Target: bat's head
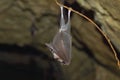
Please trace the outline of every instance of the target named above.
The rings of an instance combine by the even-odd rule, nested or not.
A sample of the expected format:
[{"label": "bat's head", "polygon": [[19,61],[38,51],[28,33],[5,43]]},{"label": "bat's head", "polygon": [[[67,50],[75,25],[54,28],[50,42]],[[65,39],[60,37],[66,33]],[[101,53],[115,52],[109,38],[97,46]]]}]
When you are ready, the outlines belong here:
[{"label": "bat's head", "polygon": [[58,51],[57,53],[57,49],[56,51],[51,44],[46,44],[48,43],[44,44],[47,46],[53,55],[54,59],[55,59],[61,63],[63,65],[69,65],[69,63],[70,62],[66,61],[60,57]]}]

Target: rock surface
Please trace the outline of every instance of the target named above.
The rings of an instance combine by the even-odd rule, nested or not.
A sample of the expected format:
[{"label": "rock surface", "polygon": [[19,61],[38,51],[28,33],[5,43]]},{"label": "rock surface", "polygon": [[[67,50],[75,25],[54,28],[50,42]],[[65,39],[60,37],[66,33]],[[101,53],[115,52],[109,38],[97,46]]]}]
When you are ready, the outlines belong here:
[{"label": "rock surface", "polygon": [[[56,4],[54,0],[0,0],[0,63],[1,67],[0,68],[0,73],[5,72],[7,76],[10,74],[12,74],[11,71],[17,76],[21,75],[20,72],[22,69],[22,73],[26,73],[25,75],[29,78],[28,80],[31,79],[36,80],[40,79],[45,80],[119,80],[120,76],[120,72],[117,66],[115,58],[113,53],[104,37],[100,33],[95,27],[95,26],[80,16],[74,13],[72,14],[71,19],[72,28],[71,31],[73,44],[72,49],[72,61],[70,65],[68,66],[62,66],[57,63],[57,61],[53,60],[52,54],[49,51],[45,45],[45,43],[49,43],[53,38],[57,31],[59,26],[59,21],[60,9],[58,5]],[[120,1],[118,0],[76,0],[78,1],[73,0],[69,1],[66,2],[69,2],[73,8],[82,13],[86,15],[96,22],[104,32],[106,34],[107,34],[110,39],[114,45],[118,53],[119,56],[120,54],[120,29],[119,25],[120,19],[120,15],[119,17],[120,11],[119,9],[120,5]],[[27,73],[34,73],[37,75],[30,74],[28,76]],[[10,78],[14,79],[18,79],[13,76]],[[25,79],[21,77],[25,76],[23,74],[20,78]],[[30,77],[33,76],[32,78]]]}]

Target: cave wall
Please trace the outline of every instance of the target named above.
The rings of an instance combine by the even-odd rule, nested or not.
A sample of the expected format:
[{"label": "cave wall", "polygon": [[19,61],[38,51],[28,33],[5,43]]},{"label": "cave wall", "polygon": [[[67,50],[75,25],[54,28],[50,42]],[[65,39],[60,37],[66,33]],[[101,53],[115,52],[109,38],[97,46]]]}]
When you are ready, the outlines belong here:
[{"label": "cave wall", "polygon": [[[55,2],[54,0],[0,0],[0,59],[1,63],[0,64],[3,67],[0,67],[0,73],[5,72],[9,75],[13,71],[17,76],[16,72],[20,75],[22,75],[18,73],[22,70],[24,74],[25,72],[28,77],[31,75],[35,76],[33,78],[33,80],[41,79],[44,80],[64,80],[62,79],[69,80],[119,80],[120,76],[120,72],[117,65],[112,51],[104,37],[100,33],[95,27],[95,26],[80,16],[74,13],[72,13],[71,19],[71,23],[72,47],[72,60],[70,65],[68,66],[61,66],[58,62],[53,59],[52,55],[48,49],[45,45],[45,43],[49,43],[52,40],[58,29],[59,25],[60,8],[59,7]],[[120,32],[119,21],[120,17],[119,14],[120,12],[119,7],[120,1],[118,0],[75,0],[69,0],[68,2],[67,0],[65,5],[69,5],[70,6],[74,9],[82,13],[90,18],[98,24],[100,28],[104,31],[104,33],[108,35],[114,46],[117,51],[118,55],[120,54]],[[27,71],[29,73],[34,73],[38,75],[36,77],[34,74],[27,75]],[[8,67],[9,68],[4,68],[4,67]]]}]

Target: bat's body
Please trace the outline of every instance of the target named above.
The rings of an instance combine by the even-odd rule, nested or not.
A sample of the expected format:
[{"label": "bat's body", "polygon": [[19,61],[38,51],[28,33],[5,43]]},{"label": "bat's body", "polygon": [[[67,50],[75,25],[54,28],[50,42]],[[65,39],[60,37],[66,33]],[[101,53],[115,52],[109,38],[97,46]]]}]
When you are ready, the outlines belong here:
[{"label": "bat's body", "polygon": [[63,6],[59,7],[61,8],[61,15],[60,28],[56,35],[55,36],[52,43],[48,44],[46,44],[50,49],[50,50],[53,54],[54,58],[56,59],[65,65],[69,65],[69,64],[71,60],[71,42],[70,27],[70,15],[71,11],[69,9],[68,14],[68,20],[66,24],[65,23],[64,17],[63,14]]}]

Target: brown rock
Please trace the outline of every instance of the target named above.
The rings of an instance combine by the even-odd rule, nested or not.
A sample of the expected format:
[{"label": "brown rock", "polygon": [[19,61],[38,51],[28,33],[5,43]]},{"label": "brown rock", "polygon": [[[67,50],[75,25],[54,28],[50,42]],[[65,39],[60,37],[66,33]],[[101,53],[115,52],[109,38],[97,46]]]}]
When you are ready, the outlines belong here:
[{"label": "brown rock", "polygon": [[[119,80],[120,74],[119,70],[118,68],[112,51],[108,45],[105,39],[93,25],[89,22],[78,15],[77,15],[73,13],[71,20],[72,28],[72,38],[73,42],[72,53],[72,61],[70,65],[61,67],[56,61],[52,59],[52,55],[44,44],[50,42],[53,38],[57,31],[59,26],[59,19],[58,17],[60,8],[59,7],[55,2],[54,0],[4,0],[0,0],[0,53],[0,64],[1,66],[0,71],[2,70],[7,72],[12,66],[12,71],[14,70],[19,72],[20,68],[24,67],[23,72],[27,70],[32,72],[35,73],[39,72],[36,76],[35,74],[33,80],[35,80],[38,76],[43,75],[43,76],[42,80],[64,80],[62,79],[71,80],[111,80],[109,79],[115,80]],[[73,7],[75,7],[84,14],[87,15],[93,19],[94,21],[99,22],[99,24],[101,28],[108,36],[111,40],[115,47],[118,51],[118,55],[120,52],[120,37],[119,32],[120,34],[119,20],[120,18],[119,13],[119,0],[77,0],[77,4],[80,4],[76,6],[76,5],[73,4],[74,0],[67,0],[67,2],[72,4]],[[10,67],[7,70],[6,66]],[[8,74],[11,74],[10,70]],[[41,73],[42,74],[38,75],[40,72]],[[16,76],[18,75],[15,72]],[[32,79],[31,77],[28,79]],[[16,65],[18,66],[13,66]],[[64,71],[64,76],[63,74]]]}]

